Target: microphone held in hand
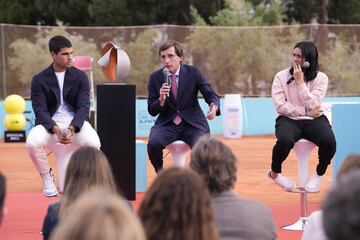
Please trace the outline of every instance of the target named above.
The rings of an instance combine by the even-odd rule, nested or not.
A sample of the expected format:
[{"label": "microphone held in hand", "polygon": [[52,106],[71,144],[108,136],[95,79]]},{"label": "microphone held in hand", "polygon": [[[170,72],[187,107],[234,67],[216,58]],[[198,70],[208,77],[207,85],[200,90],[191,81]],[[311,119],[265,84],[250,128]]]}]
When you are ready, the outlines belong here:
[{"label": "microphone held in hand", "polygon": [[68,131],[65,127],[65,129],[62,129],[61,139],[64,140],[67,138]]},{"label": "microphone held in hand", "polygon": [[[169,77],[169,73],[170,74],[168,69],[167,68],[163,68],[164,83],[167,83],[168,86],[171,87],[171,81]],[[168,92],[167,97],[169,97],[169,93]]]},{"label": "microphone held in hand", "polygon": [[[301,66],[302,70],[303,70],[309,67],[310,65],[311,64],[307,61],[305,61]],[[292,77],[287,81],[287,84],[290,84],[293,80],[294,82],[294,76],[290,76]]]}]

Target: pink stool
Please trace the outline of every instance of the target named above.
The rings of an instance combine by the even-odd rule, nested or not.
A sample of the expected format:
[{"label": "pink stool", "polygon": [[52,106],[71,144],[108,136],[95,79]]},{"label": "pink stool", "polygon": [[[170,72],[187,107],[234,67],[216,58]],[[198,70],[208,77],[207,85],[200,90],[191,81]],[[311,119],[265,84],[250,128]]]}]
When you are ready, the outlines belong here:
[{"label": "pink stool", "polygon": [[185,167],[186,154],[190,149],[190,148],[185,142],[178,140],[176,141],[175,141],[166,146],[166,148],[171,154],[174,167],[175,166],[181,167]]}]

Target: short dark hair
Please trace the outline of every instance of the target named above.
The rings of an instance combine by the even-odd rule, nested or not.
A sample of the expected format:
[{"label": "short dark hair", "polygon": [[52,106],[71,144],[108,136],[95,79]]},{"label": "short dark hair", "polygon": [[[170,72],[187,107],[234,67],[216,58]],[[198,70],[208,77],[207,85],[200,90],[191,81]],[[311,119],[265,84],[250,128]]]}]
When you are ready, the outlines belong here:
[{"label": "short dark hair", "polygon": [[166,50],[167,49],[171,47],[173,47],[175,48],[175,52],[178,57],[182,57],[183,55],[183,46],[178,42],[174,40],[169,40],[165,42],[160,46],[159,51],[159,57],[161,53],[161,52]]},{"label": "short dark hair", "polygon": [[[309,41],[302,41],[297,43],[294,47],[295,48],[293,49],[298,48],[301,50],[302,54],[302,58],[306,61],[310,63],[309,67],[303,70],[304,71],[305,81],[310,81],[316,78],[317,74],[319,70],[318,57],[318,51],[316,46],[313,42]],[[292,66],[290,70],[291,76],[293,73],[293,67]]]},{"label": "short dark hair", "polygon": [[198,140],[193,149],[191,153],[190,167],[202,177],[207,185],[210,192],[213,193],[213,192],[220,193],[232,189],[236,181],[237,164],[238,160],[229,147],[216,138],[209,135],[204,135]]},{"label": "short dark hair", "polygon": [[326,236],[330,240],[355,239],[360,239],[360,172],[357,168],[340,176],[335,186],[327,196],[323,204],[323,225]]},{"label": "short dark hair", "polygon": [[50,52],[54,52],[56,54],[63,48],[71,48],[72,46],[72,45],[69,39],[65,38],[66,37],[59,35],[55,35],[57,36],[52,37],[49,42],[49,50]]},{"label": "short dark hair", "polygon": [[4,206],[4,202],[6,191],[6,179],[4,175],[0,172],[0,213]]}]

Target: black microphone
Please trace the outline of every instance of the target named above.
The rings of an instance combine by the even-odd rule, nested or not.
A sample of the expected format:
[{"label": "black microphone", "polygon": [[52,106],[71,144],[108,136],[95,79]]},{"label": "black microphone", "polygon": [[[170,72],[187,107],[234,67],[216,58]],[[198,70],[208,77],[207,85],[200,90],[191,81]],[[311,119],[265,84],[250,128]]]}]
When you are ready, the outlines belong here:
[{"label": "black microphone", "polygon": [[[310,65],[311,64],[307,61],[305,61],[301,66],[301,67],[303,70],[309,67]],[[293,80],[294,82],[294,76],[290,76],[292,77],[287,81],[287,84],[290,84]]]},{"label": "black microphone", "polygon": [[[163,68],[164,83],[167,83],[168,86],[171,87],[171,80],[169,78],[169,74],[170,74],[168,69],[167,68]],[[169,93],[167,95],[169,98]]]}]

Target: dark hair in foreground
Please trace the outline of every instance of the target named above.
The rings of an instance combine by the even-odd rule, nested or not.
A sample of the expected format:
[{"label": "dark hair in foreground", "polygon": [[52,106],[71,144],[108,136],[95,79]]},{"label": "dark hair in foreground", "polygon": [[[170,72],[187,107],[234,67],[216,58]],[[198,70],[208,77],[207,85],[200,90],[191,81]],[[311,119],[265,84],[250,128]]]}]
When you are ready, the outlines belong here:
[{"label": "dark hair in foreground", "polygon": [[66,215],[68,207],[83,193],[94,187],[98,187],[111,192],[117,192],[110,166],[106,157],[103,152],[93,147],[85,146],[76,150],[71,157],[66,172],[64,187],[64,194],[61,200],[60,211],[60,218]]},{"label": "dark hair in foreground", "polygon": [[52,37],[49,42],[49,50],[50,52],[54,52],[56,55],[59,51],[60,53],[61,48],[71,48],[72,46],[71,41],[66,38],[60,35],[58,35],[53,37]]},{"label": "dark hair in foreground", "polygon": [[207,184],[208,188],[211,193],[215,192],[218,193],[232,189],[236,181],[237,163],[238,162],[236,157],[233,153],[230,148],[216,138],[209,135],[203,135],[197,142],[191,152],[191,156],[190,167],[201,176],[204,180],[205,184]]},{"label": "dark hair in foreground", "polygon": [[159,50],[159,54],[160,56],[161,52],[166,50],[171,47],[173,47],[175,48],[175,52],[178,57],[182,57],[183,55],[183,46],[178,42],[174,40],[169,40],[165,42],[160,46]]},{"label": "dark hair in foreground", "polygon": [[82,239],[91,240],[97,240],[101,239],[108,240],[145,240],[145,234],[141,224],[136,215],[131,212],[128,204],[117,195],[101,189],[95,188],[80,196],[70,207],[68,215],[61,221],[51,237],[52,240],[78,240]]},{"label": "dark hair in foreground", "polygon": [[4,206],[4,202],[6,191],[6,179],[4,175],[0,172],[0,214],[1,216],[1,212]]},{"label": "dark hair in foreground", "polygon": [[[316,46],[313,42],[309,41],[303,41],[297,43],[293,49],[298,48],[301,50],[303,59],[309,62],[310,66],[302,71],[304,71],[304,79],[306,82],[315,79],[319,70],[318,57],[318,51]],[[291,67],[290,70],[291,75],[293,75],[293,67]]]},{"label": "dark hair in foreground", "polygon": [[324,230],[328,239],[331,240],[360,239],[360,173],[359,169],[355,169],[339,177],[337,183],[327,196],[323,204],[323,222]]},{"label": "dark hair in foreground", "polygon": [[215,240],[219,239],[217,231],[213,221],[213,216],[209,194],[201,178],[195,172],[190,169],[182,168],[170,168],[162,171],[154,181],[144,198],[140,206],[139,215],[144,227],[148,240]]}]

